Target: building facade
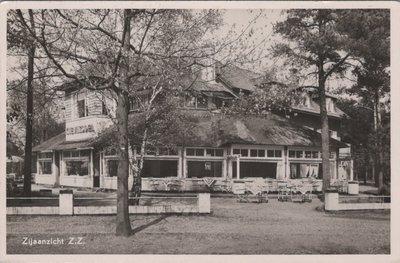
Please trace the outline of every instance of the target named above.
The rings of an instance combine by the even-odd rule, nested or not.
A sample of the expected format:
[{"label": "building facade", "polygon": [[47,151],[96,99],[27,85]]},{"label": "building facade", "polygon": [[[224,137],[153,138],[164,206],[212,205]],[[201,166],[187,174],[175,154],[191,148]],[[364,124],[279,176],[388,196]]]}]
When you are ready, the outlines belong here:
[{"label": "building facade", "polygon": [[[298,180],[306,180],[315,182],[315,191],[322,188],[321,147],[318,98],[311,92],[304,88],[302,103],[294,105],[289,114],[269,113],[264,116],[226,116],[221,114],[220,108],[236,98],[241,91],[248,95],[256,89],[260,75],[234,66],[230,66],[221,71],[205,74],[210,80],[200,79],[190,92],[183,94],[182,110],[196,118],[196,124],[193,129],[196,139],[180,143],[179,138],[173,146],[147,147],[144,158],[142,184],[142,191],[163,191],[168,190],[199,191],[213,187],[214,190],[229,191],[232,180],[251,180],[255,178],[264,178],[274,189],[279,181]],[[113,125],[112,118],[114,114],[115,102],[111,97],[85,88],[79,88],[72,83],[64,86],[65,96],[65,132],[44,142],[33,149],[37,154],[37,168],[36,183],[43,184],[76,187],[116,189],[118,160],[115,150],[95,148],[92,140]],[[331,135],[330,166],[332,180],[352,180],[351,159],[340,160],[341,152],[347,152],[349,146],[340,141],[340,131],[341,121],[345,114],[335,106],[335,96],[328,96],[327,100]],[[130,158],[136,160],[140,156],[139,149],[135,147],[130,153]],[[131,104],[131,115],[138,114],[133,102]],[[348,163],[345,170],[343,162]],[[132,175],[128,183],[132,184]]]}]

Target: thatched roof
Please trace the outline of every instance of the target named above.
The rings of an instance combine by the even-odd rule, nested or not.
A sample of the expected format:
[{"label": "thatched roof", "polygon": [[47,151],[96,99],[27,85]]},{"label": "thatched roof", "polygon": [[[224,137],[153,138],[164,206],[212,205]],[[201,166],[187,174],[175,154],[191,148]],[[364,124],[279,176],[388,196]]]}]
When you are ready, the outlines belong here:
[{"label": "thatched roof", "polygon": [[[181,113],[191,117],[186,119],[191,123],[180,123],[178,127],[174,127],[174,132],[180,130],[182,134],[162,134],[159,139],[159,144],[162,145],[166,144],[170,145],[200,147],[219,147],[231,144],[266,145],[292,146],[313,147],[321,147],[321,135],[314,131],[305,128],[292,122],[288,119],[270,113],[263,116],[232,116],[206,111],[196,111],[186,110]],[[65,133],[62,133],[34,147],[33,151],[64,150],[81,148],[105,146],[104,141],[109,141],[110,135],[115,138],[115,128],[111,127],[106,130],[98,137],[86,141],[74,142],[69,142],[65,141]],[[331,148],[340,148],[347,147],[347,145],[334,139],[330,139],[330,144]],[[140,115],[134,114],[129,117],[130,122],[134,122]],[[139,141],[134,144],[140,144]]]},{"label": "thatched roof", "polygon": [[[321,147],[321,135],[316,132],[298,125],[287,119],[278,116],[274,114],[270,114],[263,116],[228,116],[220,114],[215,114],[208,117],[199,118],[195,128],[193,132],[196,136],[189,142],[190,146],[220,146],[230,144],[272,145],[291,146],[316,147]],[[330,144],[332,148],[348,147],[344,143],[331,139]]]}]

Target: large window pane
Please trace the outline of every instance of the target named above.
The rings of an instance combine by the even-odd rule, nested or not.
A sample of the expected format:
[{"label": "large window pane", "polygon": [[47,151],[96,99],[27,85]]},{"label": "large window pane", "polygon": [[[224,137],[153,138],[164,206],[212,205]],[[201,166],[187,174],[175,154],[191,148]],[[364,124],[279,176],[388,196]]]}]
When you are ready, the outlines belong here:
[{"label": "large window pane", "polygon": [[89,162],[86,160],[67,160],[66,163],[66,171],[68,176],[72,175],[85,176],[89,174]]},{"label": "large window pane", "polygon": [[320,169],[321,165],[317,164],[297,163],[291,163],[290,166],[290,177],[291,179],[304,178],[321,178],[322,174],[321,175]]},{"label": "large window pane", "polygon": [[204,156],[204,149],[195,149],[195,155],[198,156]]},{"label": "large window pane", "polygon": [[118,173],[118,160],[108,160],[107,162],[108,174],[106,174],[110,177],[116,177]]},{"label": "large window pane", "polygon": [[83,99],[84,100],[79,100],[77,101],[77,105],[78,117],[81,118],[86,116],[87,115],[86,113],[86,109],[85,100]]},{"label": "large window pane", "polygon": [[42,174],[52,174],[52,162],[50,161],[39,161],[39,173]]},{"label": "large window pane", "polygon": [[143,168],[143,172],[142,177],[152,177],[156,178],[169,177],[176,177],[178,173],[177,166],[178,168],[178,161],[176,160],[145,160],[144,163]]},{"label": "large window pane", "polygon": [[221,149],[216,149],[215,152],[215,156],[219,156],[217,157],[223,156],[223,150]]},{"label": "large window pane", "polygon": [[188,178],[194,178],[213,177],[222,177],[222,162],[220,161],[188,161],[187,164]]},{"label": "large window pane", "polygon": [[[250,177],[254,177],[271,178],[276,179],[276,173],[277,163],[263,162],[240,162],[240,178]],[[233,162],[232,166],[233,174],[233,178],[237,178],[237,162]]]},{"label": "large window pane", "polygon": [[197,100],[197,108],[207,108],[208,103],[207,98],[203,97],[198,97]]}]

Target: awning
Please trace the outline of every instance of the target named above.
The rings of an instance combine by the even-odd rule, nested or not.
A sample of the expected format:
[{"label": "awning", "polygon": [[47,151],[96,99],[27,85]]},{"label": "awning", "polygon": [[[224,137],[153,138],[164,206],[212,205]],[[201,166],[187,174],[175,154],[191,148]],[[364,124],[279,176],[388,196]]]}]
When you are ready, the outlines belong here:
[{"label": "awning", "polygon": [[35,152],[51,151],[58,150],[63,150],[84,149],[88,149],[92,147],[92,144],[90,140],[80,141],[66,141],[65,132],[51,138],[40,144],[34,147],[33,147],[32,151]]}]

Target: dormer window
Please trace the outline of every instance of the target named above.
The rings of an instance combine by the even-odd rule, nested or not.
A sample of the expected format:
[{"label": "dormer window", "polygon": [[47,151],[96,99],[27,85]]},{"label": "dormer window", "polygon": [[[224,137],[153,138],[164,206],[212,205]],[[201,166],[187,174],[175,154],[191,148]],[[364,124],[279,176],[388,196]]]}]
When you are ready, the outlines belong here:
[{"label": "dormer window", "polygon": [[307,108],[310,108],[311,104],[311,100],[309,95],[308,94],[304,94],[302,100],[302,105]]},{"label": "dormer window", "polygon": [[82,118],[88,116],[88,109],[86,99],[86,94],[84,93],[80,93],[75,95],[76,109],[75,113],[76,118]]},{"label": "dormer window", "polygon": [[331,99],[333,98],[328,98],[326,99],[326,103],[327,111],[330,112],[335,112],[335,104],[333,100]]},{"label": "dormer window", "polygon": [[78,100],[77,103],[78,118],[86,117],[87,116],[87,112],[85,100],[83,98],[82,100]]}]

